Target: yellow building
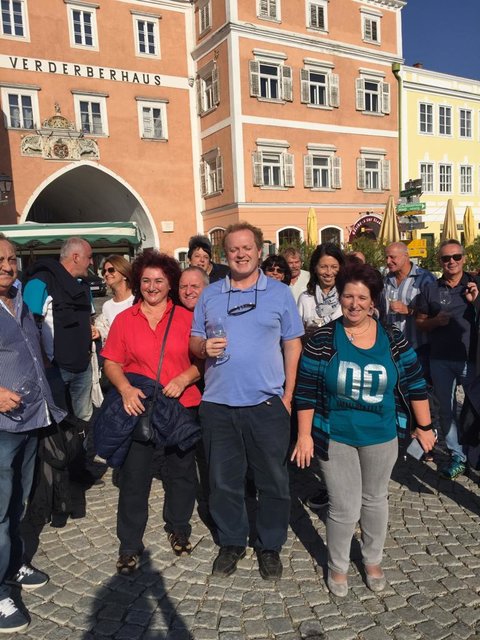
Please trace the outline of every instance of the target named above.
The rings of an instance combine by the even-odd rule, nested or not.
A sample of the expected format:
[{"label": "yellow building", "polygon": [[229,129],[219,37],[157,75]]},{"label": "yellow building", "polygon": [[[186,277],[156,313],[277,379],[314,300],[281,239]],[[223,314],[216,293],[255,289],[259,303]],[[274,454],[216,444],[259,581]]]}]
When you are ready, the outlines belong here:
[{"label": "yellow building", "polygon": [[423,193],[420,200],[426,207],[417,220],[425,224],[425,228],[414,230],[414,237],[437,242],[440,237],[448,199],[452,199],[455,208],[459,239],[462,235],[465,207],[472,206],[477,234],[480,213],[480,82],[424,69],[420,66],[402,67],[399,75],[402,86],[401,97],[401,163],[400,180],[402,185],[409,180],[421,179]]}]

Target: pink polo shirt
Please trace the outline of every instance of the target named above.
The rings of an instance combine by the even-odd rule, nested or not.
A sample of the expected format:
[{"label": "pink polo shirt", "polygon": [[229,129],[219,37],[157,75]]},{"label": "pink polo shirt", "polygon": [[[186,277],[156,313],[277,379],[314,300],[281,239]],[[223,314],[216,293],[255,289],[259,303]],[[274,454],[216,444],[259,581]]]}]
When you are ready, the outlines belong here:
[{"label": "pink polo shirt", "polygon": [[[120,313],[115,319],[111,327],[104,348],[100,354],[105,358],[121,365],[125,373],[141,374],[155,380],[156,376],[162,343],[169,315],[173,307],[173,303],[169,300],[164,315],[153,331],[150,326],[146,317],[141,310],[141,302]],[[168,335],[160,378],[160,383],[164,386],[172,379],[190,367],[192,363],[192,357],[189,351],[189,341],[193,313],[177,305],[173,319]],[[187,407],[198,406],[202,396],[194,383],[187,387],[179,399],[182,404]]]}]

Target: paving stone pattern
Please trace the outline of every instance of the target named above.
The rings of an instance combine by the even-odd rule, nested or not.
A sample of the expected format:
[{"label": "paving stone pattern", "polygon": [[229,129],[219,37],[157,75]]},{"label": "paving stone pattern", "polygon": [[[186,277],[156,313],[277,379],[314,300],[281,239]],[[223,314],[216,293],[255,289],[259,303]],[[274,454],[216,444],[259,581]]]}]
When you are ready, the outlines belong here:
[{"label": "paving stone pattern", "polygon": [[[292,502],[291,528],[281,555],[284,566],[283,579],[274,583],[261,580],[255,555],[250,548],[235,574],[223,580],[209,575],[217,549],[207,528],[195,512],[192,537],[193,554],[181,559],[173,555],[162,524],[162,486],[154,479],[150,503],[150,516],[145,538],[146,552],[142,557],[140,570],[130,578],[114,574],[118,545],[115,533],[117,492],[107,472],[105,487],[93,487],[87,494],[87,517],[71,521],[61,530],[46,525],[41,532],[34,564],[50,574],[50,584],[36,592],[21,594],[33,620],[24,637],[39,640],[89,640],[111,638],[122,640],[264,640],[274,638],[281,640],[386,640],[472,640],[480,637],[480,491],[477,477],[462,477],[453,482],[438,478],[435,463],[399,462],[390,484],[390,523],[385,548],[384,568],[390,586],[380,595],[367,590],[361,572],[358,535],[353,540],[348,597],[341,599],[329,594],[326,587],[325,509],[317,514],[304,507],[303,499],[319,488],[315,469],[306,471],[291,470]],[[30,538],[33,534],[27,523],[26,530]]]}]

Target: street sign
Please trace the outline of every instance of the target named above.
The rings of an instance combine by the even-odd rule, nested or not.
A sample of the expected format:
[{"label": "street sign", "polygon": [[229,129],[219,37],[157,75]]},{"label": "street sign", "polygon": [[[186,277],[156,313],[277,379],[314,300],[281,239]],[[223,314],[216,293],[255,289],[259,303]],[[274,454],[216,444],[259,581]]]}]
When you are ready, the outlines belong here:
[{"label": "street sign", "polygon": [[426,203],[418,202],[416,203],[397,204],[397,213],[401,213],[403,214],[407,213],[411,214],[426,210]]},{"label": "street sign", "polygon": [[427,249],[427,243],[426,239],[413,239],[407,244],[408,248],[413,250],[418,249]]},{"label": "street sign", "polygon": [[400,191],[400,196],[403,197],[408,197],[421,194],[421,190],[420,190],[416,188],[411,188]]},{"label": "street sign", "polygon": [[410,247],[409,246],[408,251],[410,257],[427,257],[427,249],[420,249],[422,248],[416,249],[417,248],[410,249]]}]

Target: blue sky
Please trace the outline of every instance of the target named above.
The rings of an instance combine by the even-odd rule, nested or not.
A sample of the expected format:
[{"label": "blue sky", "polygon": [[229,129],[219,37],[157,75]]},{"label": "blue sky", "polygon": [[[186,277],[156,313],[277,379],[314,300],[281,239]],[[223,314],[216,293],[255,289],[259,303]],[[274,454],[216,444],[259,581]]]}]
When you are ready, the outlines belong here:
[{"label": "blue sky", "polygon": [[417,62],[422,62],[425,69],[442,72],[473,79],[480,80],[480,0],[408,0],[407,4],[402,10],[403,36],[403,52],[405,63],[410,66]]}]

